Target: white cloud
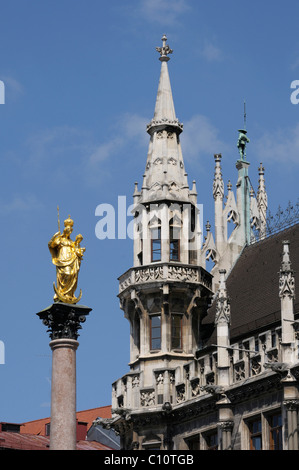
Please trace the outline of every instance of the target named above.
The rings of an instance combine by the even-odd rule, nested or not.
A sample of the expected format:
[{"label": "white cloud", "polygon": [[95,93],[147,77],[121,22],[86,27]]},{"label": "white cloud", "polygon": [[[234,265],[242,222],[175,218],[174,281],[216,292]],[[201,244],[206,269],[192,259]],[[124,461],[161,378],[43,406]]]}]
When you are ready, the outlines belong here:
[{"label": "white cloud", "polygon": [[30,136],[25,143],[25,152],[27,159],[18,159],[18,163],[22,168],[23,175],[32,178],[33,175],[50,172],[56,183],[60,181],[64,182],[78,176],[84,177],[89,184],[93,181],[97,182],[105,176],[105,161],[110,165],[117,165],[117,158],[125,154],[127,159],[134,158],[133,146],[138,148],[142,147],[146,150],[149,140],[146,130],[147,119],[137,114],[127,114],[116,118],[113,126],[105,141],[100,141],[98,136],[89,131],[79,128],[68,126],[61,126],[42,130]]},{"label": "white cloud", "polygon": [[217,62],[222,60],[222,53],[220,49],[216,46],[210,42],[206,41],[203,46],[201,50],[201,55],[207,60],[211,62]]},{"label": "white cloud", "polygon": [[267,132],[254,143],[255,152],[261,161],[268,160],[279,162],[285,162],[299,164],[299,122],[293,128],[276,130],[275,132]]},{"label": "white cloud", "polygon": [[228,148],[227,144],[219,138],[219,131],[210,121],[206,116],[198,114],[192,117],[189,121],[184,123],[184,130],[182,138],[182,147],[185,160],[196,160],[200,163],[204,163],[201,159],[203,155],[213,155],[216,153],[220,153],[225,152]]},{"label": "white cloud", "polygon": [[9,215],[15,213],[21,213],[38,210],[43,207],[39,199],[36,198],[36,196],[29,194],[25,195],[16,195],[9,201],[0,201],[0,214],[4,216]]},{"label": "white cloud", "polygon": [[11,76],[5,75],[1,75],[0,78],[3,82],[5,87],[5,97],[7,102],[8,96],[10,100],[12,98],[16,98],[24,92],[24,89],[21,83],[17,80]]},{"label": "white cloud", "polygon": [[26,144],[29,151],[29,163],[35,165],[39,165],[45,161],[59,159],[63,157],[67,158],[71,154],[83,154],[90,150],[89,144],[91,135],[83,130],[77,128],[66,126],[61,126],[43,130],[38,133],[33,135],[28,139]]},{"label": "white cloud", "polygon": [[146,20],[168,26],[176,24],[180,18],[181,15],[189,9],[189,2],[186,0],[141,0],[140,5],[139,11]]},{"label": "white cloud", "polygon": [[[142,145],[148,144],[148,136],[146,132],[146,125],[148,121],[143,117],[136,114],[131,114],[127,113],[117,120],[114,130],[114,137],[103,143],[101,143],[95,147],[87,159],[89,167],[93,169],[96,165],[114,157],[127,146],[131,146],[134,141],[134,145]],[[129,153],[127,157],[131,157]]]},{"label": "white cloud", "polygon": [[115,154],[125,143],[123,138],[121,137],[116,137],[114,139],[99,145],[94,149],[90,155],[89,154],[88,161],[89,165],[93,167],[97,164],[102,162],[106,160]]}]

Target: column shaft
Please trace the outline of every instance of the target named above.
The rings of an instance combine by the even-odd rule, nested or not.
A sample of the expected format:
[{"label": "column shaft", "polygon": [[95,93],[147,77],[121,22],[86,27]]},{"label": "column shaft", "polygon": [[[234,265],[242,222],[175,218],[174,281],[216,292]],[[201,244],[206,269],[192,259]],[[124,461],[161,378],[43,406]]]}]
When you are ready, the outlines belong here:
[{"label": "column shaft", "polygon": [[54,340],[49,343],[52,350],[52,373],[51,396],[51,413],[50,436],[50,450],[76,450],[76,350],[79,344],[76,340],[63,338]]}]

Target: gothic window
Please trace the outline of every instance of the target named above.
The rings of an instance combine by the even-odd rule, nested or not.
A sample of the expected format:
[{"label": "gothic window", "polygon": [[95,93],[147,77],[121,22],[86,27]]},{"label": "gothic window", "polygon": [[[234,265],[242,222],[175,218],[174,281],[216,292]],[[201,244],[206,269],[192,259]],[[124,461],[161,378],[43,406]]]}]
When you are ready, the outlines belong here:
[{"label": "gothic window", "polygon": [[161,316],[159,315],[155,315],[150,317],[150,349],[153,350],[157,350],[161,349]]},{"label": "gothic window", "polygon": [[270,437],[270,450],[282,450],[282,417],[280,413],[276,413],[278,414],[274,414],[269,417]]},{"label": "gothic window", "polygon": [[156,227],[151,228],[151,261],[153,262],[157,261],[161,261],[161,225],[157,225]]},{"label": "gothic window", "polygon": [[171,218],[169,226],[170,236],[170,261],[180,261],[180,243],[181,229],[180,224],[179,224],[172,219]]},{"label": "gothic window", "polygon": [[141,237],[140,242],[140,250],[137,256],[138,257],[139,265],[143,265],[143,240]]},{"label": "gothic window", "polygon": [[181,315],[172,315],[171,318],[171,349],[182,349],[182,319]]},{"label": "gothic window", "polygon": [[215,431],[204,435],[205,444],[206,446],[206,450],[218,450],[218,436],[217,431]]},{"label": "gothic window", "polygon": [[277,343],[276,340],[276,332],[275,330],[271,330],[271,347],[274,348],[275,348]]},{"label": "gothic window", "polygon": [[187,445],[189,450],[200,450],[200,436],[198,435],[194,436],[193,436],[187,439],[186,440]]},{"label": "gothic window", "polygon": [[261,417],[257,417],[257,418],[249,422],[248,425],[250,436],[250,450],[262,450],[262,426]]},{"label": "gothic window", "polygon": [[136,313],[134,319],[134,341],[137,349],[140,350],[140,319],[138,313]]}]

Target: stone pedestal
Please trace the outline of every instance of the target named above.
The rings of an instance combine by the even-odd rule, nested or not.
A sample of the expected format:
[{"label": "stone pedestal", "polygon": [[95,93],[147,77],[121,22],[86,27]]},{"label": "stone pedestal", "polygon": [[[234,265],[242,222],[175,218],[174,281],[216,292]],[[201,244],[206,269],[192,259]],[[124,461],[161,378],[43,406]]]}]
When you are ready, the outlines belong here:
[{"label": "stone pedestal", "polygon": [[85,320],[91,309],[87,307],[78,305],[71,305],[57,302],[37,314],[45,325],[49,327],[48,331],[51,339],[50,344],[52,352],[52,372],[51,395],[50,450],[76,450],[76,351],[79,345],[77,340],[78,336],[78,330],[82,328],[81,325]]}]

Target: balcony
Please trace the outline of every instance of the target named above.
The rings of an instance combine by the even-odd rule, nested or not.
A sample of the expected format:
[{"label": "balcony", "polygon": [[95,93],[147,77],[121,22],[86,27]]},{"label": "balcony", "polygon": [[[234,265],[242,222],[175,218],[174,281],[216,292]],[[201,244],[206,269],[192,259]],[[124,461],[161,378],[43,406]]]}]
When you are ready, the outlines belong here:
[{"label": "balcony", "polygon": [[184,282],[203,286],[203,287],[212,292],[212,275],[200,266],[193,266],[180,264],[164,263],[155,264],[132,268],[119,277],[119,294],[123,293],[124,291],[132,286],[147,284],[155,282],[167,283],[170,282]]}]

